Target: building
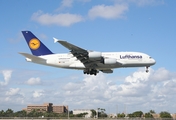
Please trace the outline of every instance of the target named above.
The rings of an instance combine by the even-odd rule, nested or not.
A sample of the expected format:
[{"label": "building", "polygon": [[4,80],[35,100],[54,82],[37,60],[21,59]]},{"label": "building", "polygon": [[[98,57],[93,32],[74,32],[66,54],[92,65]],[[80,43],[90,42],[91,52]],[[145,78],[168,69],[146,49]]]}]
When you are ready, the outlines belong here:
[{"label": "building", "polygon": [[117,118],[117,114],[109,114],[108,117],[111,118]]},{"label": "building", "polygon": [[154,113],[152,114],[153,118],[156,118],[154,119],[160,118],[160,114],[156,114]]},{"label": "building", "polygon": [[74,109],[73,112],[74,115],[82,113],[87,113],[89,114],[85,115],[85,118],[90,118],[92,114],[91,109]]},{"label": "building", "polygon": [[60,113],[64,113],[68,112],[68,106],[62,106],[64,105],[58,106],[60,105],[56,106],[53,106],[53,103],[45,103],[41,105],[28,105],[26,109],[23,110],[27,110],[25,111],[30,112],[34,110],[41,112],[49,112]]},{"label": "building", "polygon": [[176,119],[176,112],[175,114],[171,114],[172,118],[175,119]]},{"label": "building", "polygon": [[68,106],[53,106],[53,112],[56,113],[67,113],[68,111]]},{"label": "building", "polygon": [[30,112],[34,110],[41,112],[52,112],[52,105],[54,104],[50,103],[45,103],[42,105],[28,105],[27,108],[27,112]]}]

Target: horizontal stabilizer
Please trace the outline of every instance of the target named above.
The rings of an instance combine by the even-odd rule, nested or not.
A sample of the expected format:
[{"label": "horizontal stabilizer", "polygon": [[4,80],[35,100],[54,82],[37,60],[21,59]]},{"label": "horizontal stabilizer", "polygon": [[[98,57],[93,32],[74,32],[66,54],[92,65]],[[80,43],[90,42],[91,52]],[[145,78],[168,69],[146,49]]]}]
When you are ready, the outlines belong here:
[{"label": "horizontal stabilizer", "polygon": [[26,57],[27,58],[31,59],[33,61],[46,61],[46,60],[37,56],[32,55],[27,53],[18,53]]}]

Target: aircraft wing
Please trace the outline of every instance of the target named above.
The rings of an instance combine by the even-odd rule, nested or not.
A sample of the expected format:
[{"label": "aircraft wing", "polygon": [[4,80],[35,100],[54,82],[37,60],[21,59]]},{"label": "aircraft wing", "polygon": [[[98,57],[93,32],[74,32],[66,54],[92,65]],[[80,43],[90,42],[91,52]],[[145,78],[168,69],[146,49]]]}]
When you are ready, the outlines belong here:
[{"label": "aircraft wing", "polygon": [[[59,39],[54,38],[54,42],[58,42],[65,47],[69,49],[72,54],[85,65],[86,68],[96,69],[100,64],[104,64],[103,63],[102,61],[106,58],[103,58],[100,54],[99,56],[99,52],[85,50],[85,49],[79,47],[67,42],[68,41],[57,40]],[[104,73],[113,73],[113,70],[111,69],[98,69]],[[96,54],[97,57],[98,55],[97,59],[95,58],[96,59],[91,59],[90,57],[90,53],[92,52]],[[123,63],[118,62],[120,66]],[[116,59],[115,62],[117,62]],[[95,73],[96,75],[96,72]]]},{"label": "aircraft wing", "polygon": [[79,60],[87,67],[89,67],[95,65],[96,65],[97,61],[95,60],[89,59],[88,53],[89,55],[89,53],[90,52],[84,49],[79,47],[67,42],[68,41],[57,40],[59,39],[53,38],[54,40],[54,42],[58,42],[65,47],[70,50],[71,53]]},{"label": "aircraft wing", "polygon": [[55,38],[53,38],[54,40],[54,42],[58,42],[65,47],[72,51],[86,52],[88,51],[86,50],[81,48],[70,43],[69,43],[66,41],[59,40]]}]

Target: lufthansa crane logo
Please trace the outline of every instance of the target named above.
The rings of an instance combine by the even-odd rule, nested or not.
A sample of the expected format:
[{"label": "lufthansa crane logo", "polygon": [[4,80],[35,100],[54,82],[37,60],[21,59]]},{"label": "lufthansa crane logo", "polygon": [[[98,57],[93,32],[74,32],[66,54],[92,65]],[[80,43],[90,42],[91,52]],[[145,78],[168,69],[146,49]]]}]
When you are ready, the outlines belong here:
[{"label": "lufthansa crane logo", "polygon": [[34,50],[38,49],[40,46],[40,41],[38,39],[34,38],[30,40],[29,43],[29,47]]}]

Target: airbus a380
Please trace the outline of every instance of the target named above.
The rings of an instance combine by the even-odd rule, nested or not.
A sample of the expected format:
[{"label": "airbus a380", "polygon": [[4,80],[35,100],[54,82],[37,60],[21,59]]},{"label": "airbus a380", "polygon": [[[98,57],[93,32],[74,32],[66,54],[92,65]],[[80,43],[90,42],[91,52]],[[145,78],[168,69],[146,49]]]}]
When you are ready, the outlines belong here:
[{"label": "airbus a380", "polygon": [[150,56],[144,53],[138,52],[102,52],[92,51],[81,48],[66,41],[60,40],[53,38],[55,43],[57,42],[64,46],[65,47],[70,51],[69,53],[61,54],[55,54],[48,49],[32,32],[28,31],[22,31],[22,33],[32,53],[33,54],[23,53],[19,53],[27,58],[25,59],[29,62],[50,66],[61,68],[74,69],[83,70],[84,75],[85,74],[96,75],[100,71],[104,73],[113,73],[113,69],[117,68],[130,67],[146,67],[146,72],[149,72],[148,68],[156,63],[154,59]]}]

